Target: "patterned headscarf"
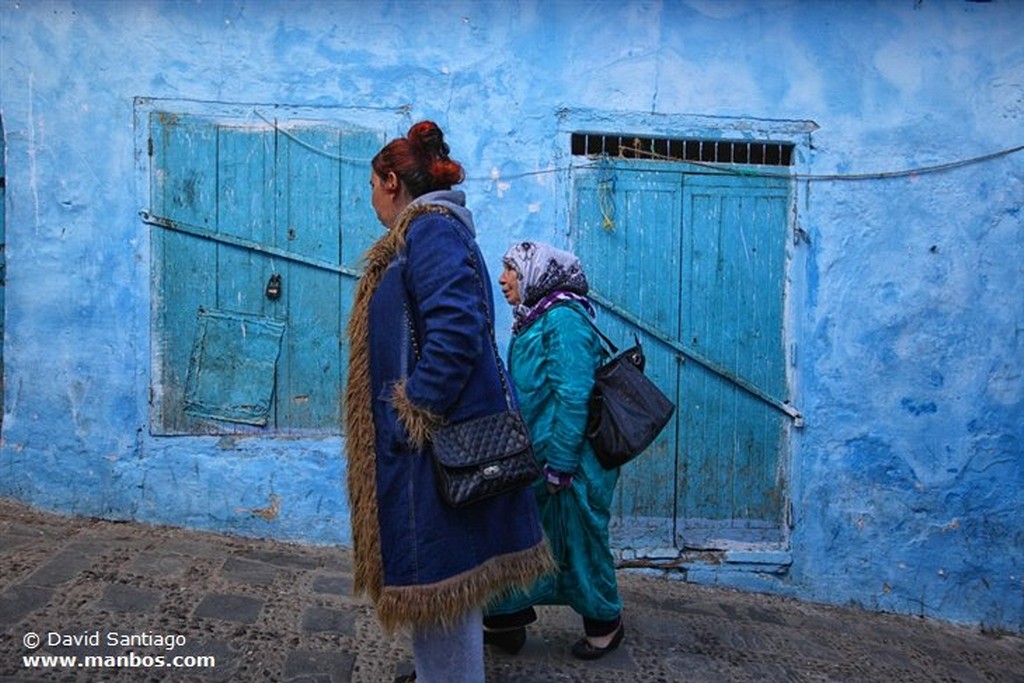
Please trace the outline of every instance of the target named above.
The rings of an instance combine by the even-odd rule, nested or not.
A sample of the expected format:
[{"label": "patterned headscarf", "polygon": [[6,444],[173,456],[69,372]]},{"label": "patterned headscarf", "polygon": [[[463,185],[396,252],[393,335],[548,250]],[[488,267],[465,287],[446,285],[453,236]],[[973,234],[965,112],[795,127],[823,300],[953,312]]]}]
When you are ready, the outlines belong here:
[{"label": "patterned headscarf", "polygon": [[589,286],[580,261],[574,254],[540,242],[522,242],[511,247],[503,258],[503,265],[512,269],[519,275],[519,292],[522,303],[514,308],[515,321],[513,331],[518,332],[527,326],[553,305],[563,301],[578,301],[593,315],[593,309],[586,296]]}]

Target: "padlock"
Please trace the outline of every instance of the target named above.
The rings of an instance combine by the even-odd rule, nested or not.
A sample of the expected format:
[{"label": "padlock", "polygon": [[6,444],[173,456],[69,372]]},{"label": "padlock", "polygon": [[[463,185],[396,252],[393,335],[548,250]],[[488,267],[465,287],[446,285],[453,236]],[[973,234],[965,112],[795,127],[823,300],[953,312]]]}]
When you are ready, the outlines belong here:
[{"label": "padlock", "polygon": [[281,292],[281,278],[280,274],[274,273],[270,277],[266,286],[265,293],[266,297],[271,300],[276,300],[280,298]]}]

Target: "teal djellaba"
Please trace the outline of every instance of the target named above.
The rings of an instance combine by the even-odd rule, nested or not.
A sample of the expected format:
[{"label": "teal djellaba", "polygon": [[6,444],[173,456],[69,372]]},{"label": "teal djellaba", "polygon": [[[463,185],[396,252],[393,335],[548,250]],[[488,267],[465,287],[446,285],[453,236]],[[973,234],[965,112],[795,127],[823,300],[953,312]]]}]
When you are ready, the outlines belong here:
[{"label": "teal djellaba", "polygon": [[543,243],[526,242],[512,246],[503,258],[504,271],[498,281],[506,298],[513,307],[515,321],[508,357],[509,372],[517,392],[523,417],[531,429],[535,453],[546,475],[534,485],[544,529],[559,566],[559,573],[541,578],[526,593],[518,591],[489,606],[485,620],[485,641],[515,654],[525,642],[525,626],[537,618],[533,605],[567,605],[582,617],[585,636],[572,647],[574,657],[595,660],[619,646],[624,636],[621,614],[622,608],[609,541],[610,506],[620,471],[603,469],[585,436],[589,399],[596,369],[603,360],[603,347],[589,319],[595,313],[586,295],[589,288],[580,260],[572,254]]}]

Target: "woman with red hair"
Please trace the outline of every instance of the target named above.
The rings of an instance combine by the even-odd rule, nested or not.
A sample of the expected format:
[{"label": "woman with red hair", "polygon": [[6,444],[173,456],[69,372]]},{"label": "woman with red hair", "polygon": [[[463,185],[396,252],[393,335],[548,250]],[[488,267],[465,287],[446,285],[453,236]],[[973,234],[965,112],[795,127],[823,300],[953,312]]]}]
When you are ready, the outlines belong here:
[{"label": "woman with red hair", "polygon": [[395,681],[480,683],[484,680],[482,606],[511,587],[526,587],[554,568],[532,492],[526,487],[457,510],[441,500],[430,454],[432,432],[439,426],[503,411],[515,399],[493,340],[493,299],[486,265],[475,239],[475,228],[463,193],[450,189],[465,178],[461,165],[451,158],[439,126],[427,120],[413,125],[405,137],[390,141],[373,159],[370,180],[374,210],[387,232],[368,250],[349,325],[350,353],[346,406],[348,480],[352,514],[356,591],[371,595],[384,628],[411,627],[416,671]]}]

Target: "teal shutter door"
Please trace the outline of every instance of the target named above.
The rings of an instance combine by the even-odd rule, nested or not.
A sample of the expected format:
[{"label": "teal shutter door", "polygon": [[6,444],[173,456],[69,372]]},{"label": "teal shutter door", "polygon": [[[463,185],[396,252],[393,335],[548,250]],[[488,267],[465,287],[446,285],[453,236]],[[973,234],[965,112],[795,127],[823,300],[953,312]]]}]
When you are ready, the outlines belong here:
[{"label": "teal shutter door", "polygon": [[2,119],[0,117],[0,418],[2,420],[4,388],[3,384],[4,370],[4,351],[3,344],[5,328],[6,310],[5,300],[6,286],[5,226],[6,200],[5,195],[6,189],[5,156],[5,137]]},{"label": "teal shutter door", "polygon": [[[182,232],[153,229],[153,325],[154,375],[151,396],[155,414],[151,429],[157,433],[179,434],[201,431],[184,412],[186,379],[195,335],[198,329],[197,314],[202,306],[216,306],[217,249],[215,245]],[[150,212],[172,222],[216,231],[217,129],[206,121],[187,119],[164,113],[153,113],[151,120],[152,161]]]},{"label": "teal shutter door", "polygon": [[[278,393],[278,427],[299,430],[314,430],[339,423],[341,373],[340,340],[344,330],[342,314],[340,277],[302,262],[275,260],[275,271],[281,277],[282,295],[274,303],[277,315],[287,321],[288,343],[283,347],[278,376],[283,391]],[[306,128],[295,131],[292,138],[278,134],[277,183],[277,216],[274,245],[282,250],[320,261],[338,263],[343,239],[340,231],[341,213],[340,191],[342,184],[354,184],[355,177],[343,177],[343,167],[338,161],[341,151],[339,131]],[[266,279],[261,282],[265,293]]]},{"label": "teal shutter door", "polygon": [[680,437],[685,454],[678,472],[677,502],[680,542],[691,547],[713,546],[717,540],[779,541],[785,505],[782,466],[788,416],[741,387],[737,380],[774,397],[787,398],[782,329],[785,255],[789,198],[786,180],[690,174],[683,181],[684,282],[681,342],[725,372],[716,372],[696,362],[687,363],[681,390]]},{"label": "teal shutter door", "polygon": [[[680,224],[682,209],[678,175],[620,169],[614,165],[603,171],[585,174],[576,180],[574,248],[581,259],[595,296],[608,304],[599,308],[598,325],[623,350],[633,344],[633,331],[639,331],[647,360],[645,373],[678,405],[680,364],[675,350],[655,340],[659,336],[675,339],[679,331],[681,272]],[[628,537],[633,544],[648,547],[672,547],[675,514],[675,474],[678,467],[679,447],[674,420],[645,453],[622,469],[613,512],[618,535]],[[641,328],[630,324],[611,311],[621,311],[643,322]]]},{"label": "teal shutter door", "polygon": [[692,173],[683,165],[608,162],[601,170],[577,172],[574,185],[573,241],[603,312],[598,323],[622,346],[630,345],[632,330],[639,328],[648,359],[647,373],[678,404],[674,420],[647,453],[623,468],[614,510],[615,538],[634,547],[710,548],[723,539],[755,542],[779,540],[785,502],[783,463],[787,417],[763,397],[786,398],[782,315],[788,197],[787,180]]},{"label": "teal shutter door", "polygon": [[[348,281],[363,252],[372,241],[377,223],[365,195],[369,158],[382,141],[376,134],[324,125],[254,126],[157,113],[151,115],[151,203],[149,220],[154,226],[154,430],[158,433],[212,433],[265,431],[336,434],[340,428],[340,396],[344,379],[343,340],[352,290]],[[248,355],[244,362],[226,363],[222,355]],[[203,395],[202,409],[188,399]],[[270,402],[263,398],[270,386]]]}]

